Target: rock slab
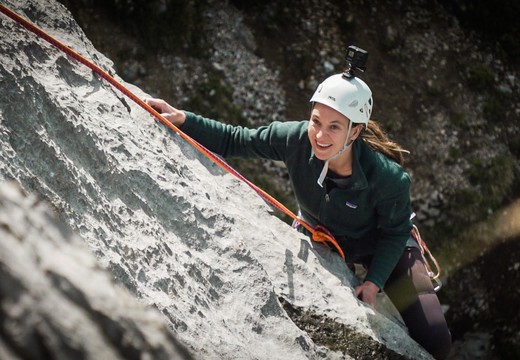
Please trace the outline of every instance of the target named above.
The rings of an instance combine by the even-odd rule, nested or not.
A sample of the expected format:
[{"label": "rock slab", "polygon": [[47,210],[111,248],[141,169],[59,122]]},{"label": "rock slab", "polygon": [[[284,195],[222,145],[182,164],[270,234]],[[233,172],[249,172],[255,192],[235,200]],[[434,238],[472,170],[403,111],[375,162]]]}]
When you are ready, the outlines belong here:
[{"label": "rock slab", "polygon": [[115,283],[109,273],[99,265],[96,259],[81,239],[71,233],[70,229],[55,221],[51,209],[33,196],[25,196],[17,184],[9,183],[0,184],[0,359],[9,359],[191,359],[190,353],[173,337],[162,316],[154,309],[139,302],[125,289]]}]

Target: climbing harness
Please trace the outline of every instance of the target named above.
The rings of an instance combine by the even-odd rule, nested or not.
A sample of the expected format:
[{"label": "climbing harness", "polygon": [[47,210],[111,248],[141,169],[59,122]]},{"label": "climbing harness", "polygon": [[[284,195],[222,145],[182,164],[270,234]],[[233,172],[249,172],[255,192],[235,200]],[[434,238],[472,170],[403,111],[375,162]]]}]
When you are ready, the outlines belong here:
[{"label": "climbing harness", "polygon": [[302,219],[297,216],[280,202],[248,180],[224,161],[220,158],[183,132],[165,118],[157,111],[133,93],[119,82],[112,76],[95,64],[36,26],[2,4],[0,4],[0,11],[20,25],[57,48],[68,55],[89,68],[137,104],[148,112],[159,121],[178,134],[186,141],[208,158],[225,170],[244,182],[254,190],[260,197],[304,227],[311,233],[313,241],[335,248],[343,259],[345,259],[345,254],[331,233],[321,226],[317,227],[313,227]]}]

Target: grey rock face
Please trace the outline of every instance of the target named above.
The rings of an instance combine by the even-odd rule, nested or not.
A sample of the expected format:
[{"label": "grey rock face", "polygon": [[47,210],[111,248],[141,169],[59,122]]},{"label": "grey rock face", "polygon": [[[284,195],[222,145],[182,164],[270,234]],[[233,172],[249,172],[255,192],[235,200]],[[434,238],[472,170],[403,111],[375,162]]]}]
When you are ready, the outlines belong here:
[{"label": "grey rock face", "polygon": [[139,302],[111,279],[108,272],[100,267],[93,255],[79,238],[71,234],[70,230],[56,222],[48,206],[38,202],[34,196],[26,198],[15,183],[1,183],[0,191],[0,359],[142,359],[146,358],[161,359],[192,359],[188,353],[173,336],[159,313]]},{"label": "grey rock face", "polygon": [[[361,358],[360,352],[351,347],[335,348],[327,347],[290,317],[295,311],[306,312],[341,331],[337,337],[359,337],[358,347],[378,352],[381,358],[400,357],[418,359],[430,358],[396,323],[366,307],[355,298],[352,287],[355,280],[339,256],[305,238],[273,215],[269,207],[249,188],[215,165],[88,69],[0,14],[0,180],[14,180],[26,191],[37,194],[52,206],[57,216],[82,238],[100,264],[143,303],[157,308],[177,339],[187,347],[195,357],[207,359],[268,359]],[[113,74],[110,61],[94,49],[65,8],[53,1],[1,1]],[[84,263],[83,256],[66,250],[55,267]],[[84,283],[74,285],[96,288],[106,284],[83,275],[75,279]],[[66,275],[54,279],[54,288],[69,286]],[[132,326],[122,320],[118,328],[123,331]],[[147,95],[127,84],[140,98]]]}]

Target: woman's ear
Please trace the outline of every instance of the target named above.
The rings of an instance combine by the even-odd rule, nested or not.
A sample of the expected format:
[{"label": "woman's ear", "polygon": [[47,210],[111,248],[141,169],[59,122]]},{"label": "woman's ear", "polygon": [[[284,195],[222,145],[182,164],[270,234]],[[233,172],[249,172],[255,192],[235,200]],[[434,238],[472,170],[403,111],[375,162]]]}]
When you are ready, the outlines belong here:
[{"label": "woman's ear", "polygon": [[364,126],[364,124],[357,124],[352,128],[350,136],[350,141],[353,141],[357,139],[360,135],[363,130]]}]

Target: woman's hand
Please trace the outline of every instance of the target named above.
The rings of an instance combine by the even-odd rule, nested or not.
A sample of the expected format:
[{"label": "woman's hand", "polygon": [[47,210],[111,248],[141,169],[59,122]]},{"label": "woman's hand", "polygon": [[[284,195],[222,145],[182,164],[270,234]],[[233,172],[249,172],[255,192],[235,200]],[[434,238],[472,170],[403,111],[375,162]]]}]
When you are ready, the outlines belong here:
[{"label": "woman's hand", "polygon": [[151,99],[147,98],[149,99],[144,99],[144,102],[150,106],[155,110],[161,114],[164,118],[177,127],[181,126],[185,123],[186,117],[184,111],[179,110],[173,107],[163,100],[161,99]]},{"label": "woman's hand", "polygon": [[377,293],[379,292],[379,287],[371,281],[366,281],[360,285],[355,288],[355,292],[357,297],[358,298],[369,305],[374,309],[376,308]]}]

